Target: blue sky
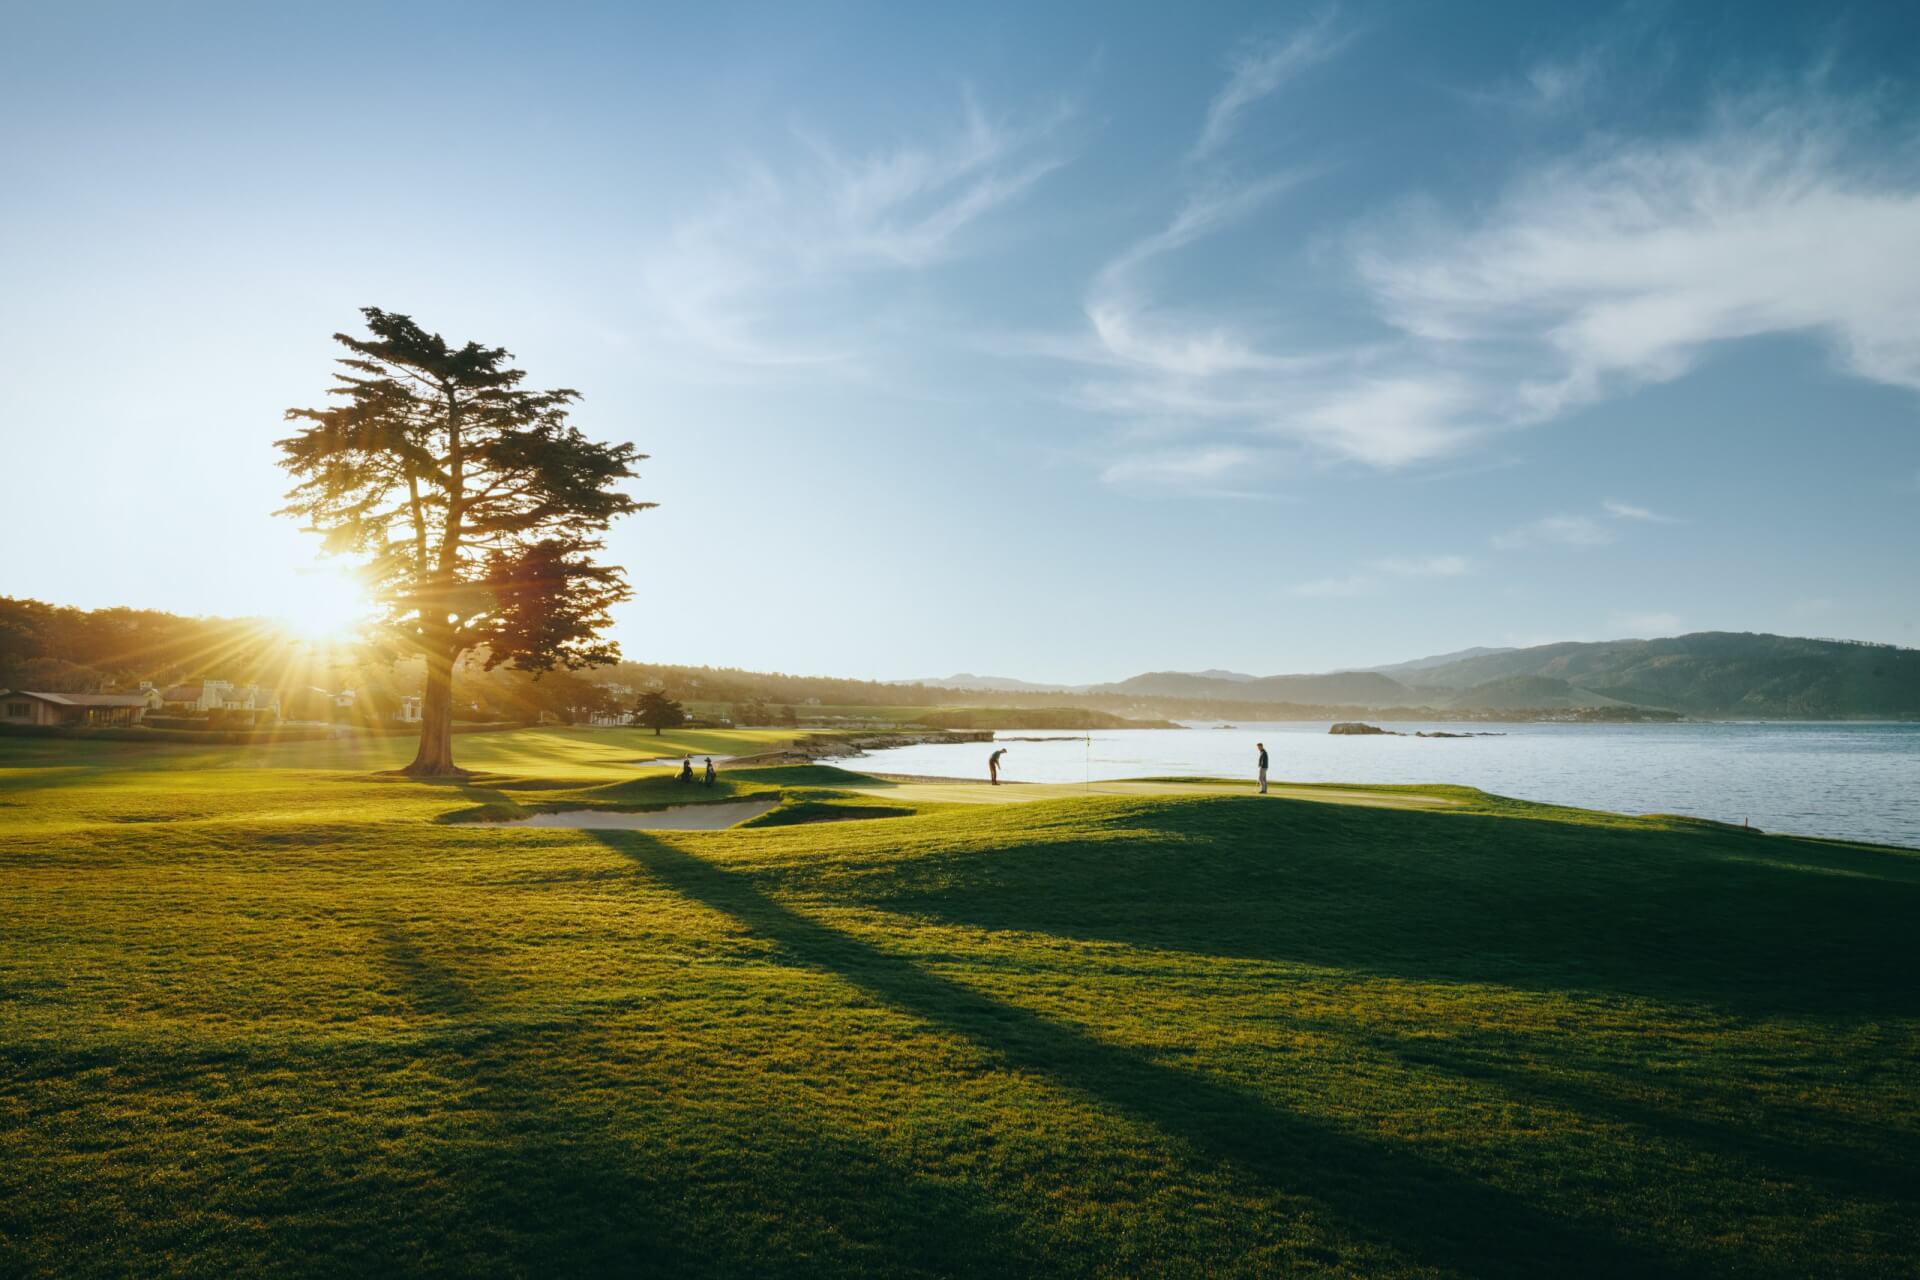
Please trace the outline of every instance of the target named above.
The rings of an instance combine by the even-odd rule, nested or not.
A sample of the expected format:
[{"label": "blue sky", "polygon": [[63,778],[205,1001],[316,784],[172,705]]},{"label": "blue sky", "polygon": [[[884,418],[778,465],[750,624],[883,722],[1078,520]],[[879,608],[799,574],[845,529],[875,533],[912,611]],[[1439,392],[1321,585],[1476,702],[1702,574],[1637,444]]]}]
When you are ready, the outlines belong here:
[{"label": "blue sky", "polygon": [[335,332],[371,303],[515,352],[536,383],[582,389],[581,426],[652,454],[637,494],[660,503],[611,538],[637,589],[619,629],[631,657],[892,678],[975,670],[1071,681],[1213,665],[1264,673],[1366,665],[1468,646],[1736,628],[1920,643],[1920,83],[1920,6],[1715,5],[702,6],[698,15],[590,5],[76,5],[7,5],[0,61],[0,427],[9,463],[0,591],[90,606],[123,603],[210,614],[301,614],[335,590],[308,537],[277,517],[279,411],[322,396]]}]

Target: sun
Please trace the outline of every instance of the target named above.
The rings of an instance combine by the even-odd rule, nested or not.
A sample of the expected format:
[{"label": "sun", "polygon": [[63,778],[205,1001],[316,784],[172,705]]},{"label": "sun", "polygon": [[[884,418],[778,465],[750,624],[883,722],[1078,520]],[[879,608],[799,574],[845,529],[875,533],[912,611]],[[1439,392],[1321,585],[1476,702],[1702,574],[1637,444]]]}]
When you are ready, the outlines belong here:
[{"label": "sun", "polygon": [[372,605],[353,568],[343,565],[322,563],[295,572],[296,591],[291,601],[281,609],[277,620],[299,638],[316,644],[346,640],[368,620],[372,612]]}]

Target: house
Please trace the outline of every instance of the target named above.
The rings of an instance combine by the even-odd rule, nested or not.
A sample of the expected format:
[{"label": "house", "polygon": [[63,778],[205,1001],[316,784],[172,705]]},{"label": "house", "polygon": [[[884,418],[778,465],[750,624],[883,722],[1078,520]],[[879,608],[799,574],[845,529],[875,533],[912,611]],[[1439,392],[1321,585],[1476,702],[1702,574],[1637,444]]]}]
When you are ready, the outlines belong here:
[{"label": "house", "polygon": [[398,721],[408,723],[416,723],[422,719],[421,710],[422,698],[418,695],[403,695],[400,700],[400,706],[393,718]]},{"label": "house", "polygon": [[139,723],[149,706],[146,694],[96,694],[43,692],[8,690],[0,692],[0,723],[22,725],[127,725]]},{"label": "house", "polygon": [[277,715],[281,709],[277,692],[255,685],[240,686],[224,680],[202,679],[169,687],[160,694],[165,710],[183,714],[218,710],[229,711],[269,711]]},{"label": "house", "polygon": [[183,683],[166,688],[161,695],[166,711],[178,713],[204,712],[222,708],[227,694],[233,687],[230,683],[222,680],[203,679]]},{"label": "house", "polygon": [[621,727],[634,723],[630,708],[640,691],[636,686],[612,682],[602,682],[597,685],[608,697],[614,705],[613,709],[596,710],[590,713],[588,723],[595,727]]}]

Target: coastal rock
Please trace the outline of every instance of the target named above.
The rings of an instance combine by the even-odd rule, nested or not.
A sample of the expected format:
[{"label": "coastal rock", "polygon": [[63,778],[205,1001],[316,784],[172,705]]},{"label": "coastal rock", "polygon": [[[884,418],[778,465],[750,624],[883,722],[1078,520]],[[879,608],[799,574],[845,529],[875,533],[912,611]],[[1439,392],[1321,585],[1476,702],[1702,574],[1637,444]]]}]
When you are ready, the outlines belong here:
[{"label": "coastal rock", "polygon": [[1366,735],[1405,736],[1400,734],[1361,722],[1340,722],[1331,725],[1329,732],[1335,735]]}]

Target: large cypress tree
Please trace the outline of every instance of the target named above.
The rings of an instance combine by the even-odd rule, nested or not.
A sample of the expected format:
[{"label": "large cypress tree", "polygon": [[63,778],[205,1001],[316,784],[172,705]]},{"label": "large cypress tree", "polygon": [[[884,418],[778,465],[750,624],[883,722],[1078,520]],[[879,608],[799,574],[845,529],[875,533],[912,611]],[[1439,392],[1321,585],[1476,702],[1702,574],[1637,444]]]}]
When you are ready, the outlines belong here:
[{"label": "large cypress tree", "polygon": [[404,315],[364,308],[369,338],[333,335],[346,349],[328,408],[289,408],[286,418],[309,424],[279,443],[282,465],[298,480],[282,513],[302,517],[330,551],[363,558],[368,588],[381,611],[378,626],[398,651],[426,660],[420,748],[405,773],[421,777],[459,776],[452,755],[452,676],[467,652],[483,649],[487,668],[503,663],[527,670],[574,669],[618,660],[618,646],[602,637],[610,607],[630,595],[622,569],[594,561],[612,519],[656,504],[635,502],[617,487],[644,457],[632,445],[591,442],[567,418],[579,394],[569,389],[530,391],[507,350],[470,343],[456,348]]}]

